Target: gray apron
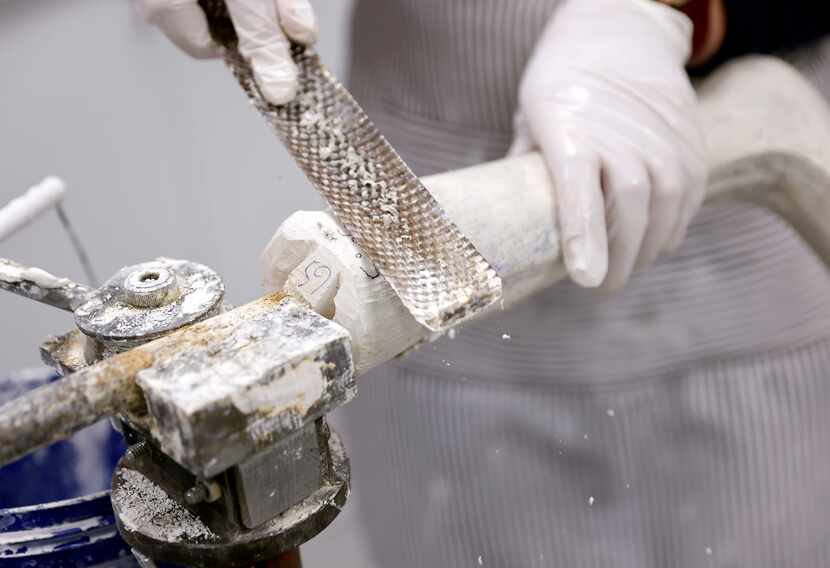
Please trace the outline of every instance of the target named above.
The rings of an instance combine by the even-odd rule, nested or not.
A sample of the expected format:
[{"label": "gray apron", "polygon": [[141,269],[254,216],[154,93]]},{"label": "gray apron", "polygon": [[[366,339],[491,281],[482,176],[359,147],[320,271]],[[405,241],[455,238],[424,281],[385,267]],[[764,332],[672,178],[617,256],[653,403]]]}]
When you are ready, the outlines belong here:
[{"label": "gray apron", "polygon": [[[680,251],[635,276],[622,292],[610,295],[562,283],[514,309],[473,325],[361,379],[359,398],[342,412],[343,434],[353,459],[355,510],[368,536],[372,559],[378,568],[481,566],[510,567],[830,567],[830,280],[822,266],[789,227],[768,212],[745,204],[703,208]],[[509,144],[518,83],[536,39],[555,8],[555,0],[360,0],[355,11],[351,82],[357,98],[419,176],[502,157]],[[799,65],[819,84],[830,76],[819,48],[799,55]]]}]

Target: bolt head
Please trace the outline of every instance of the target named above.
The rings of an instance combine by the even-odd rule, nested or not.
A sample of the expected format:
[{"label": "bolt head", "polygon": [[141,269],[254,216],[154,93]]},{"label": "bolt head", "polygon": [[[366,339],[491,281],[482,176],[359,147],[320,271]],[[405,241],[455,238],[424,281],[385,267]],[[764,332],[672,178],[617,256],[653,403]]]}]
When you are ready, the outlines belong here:
[{"label": "bolt head", "polygon": [[125,278],[123,286],[126,302],[135,307],[150,308],[162,306],[174,300],[178,294],[178,287],[175,274],[166,268],[160,267],[141,268],[132,272]]},{"label": "bolt head", "polygon": [[195,505],[207,500],[208,496],[208,491],[202,484],[198,484],[185,491],[184,498],[186,503],[190,505]]}]

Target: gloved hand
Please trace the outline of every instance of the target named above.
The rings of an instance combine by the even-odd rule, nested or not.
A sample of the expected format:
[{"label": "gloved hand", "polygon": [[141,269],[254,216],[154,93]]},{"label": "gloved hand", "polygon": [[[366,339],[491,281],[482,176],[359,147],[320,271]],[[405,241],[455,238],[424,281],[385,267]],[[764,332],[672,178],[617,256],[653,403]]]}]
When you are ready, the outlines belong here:
[{"label": "gloved hand", "polygon": [[521,82],[514,143],[510,154],[523,153],[538,147],[544,156],[556,187],[559,221],[566,265],[573,280],[584,286],[620,287],[635,269],[651,263],[660,253],[678,246],[703,199],[706,174],[703,137],[699,127],[696,96],[684,69],[691,47],[692,24],[684,14],[651,0],[563,0],[539,41]]},{"label": "gloved hand", "polygon": [[[268,100],[275,104],[285,104],[296,96],[298,71],[290,55],[290,40],[306,45],[314,44],[318,33],[315,15],[309,0],[226,0],[228,9],[239,39],[239,52],[251,63],[258,85]],[[221,51],[211,38],[204,13],[195,0],[139,0],[139,7],[147,19],[157,25],[175,45],[196,58],[218,57]]]}]

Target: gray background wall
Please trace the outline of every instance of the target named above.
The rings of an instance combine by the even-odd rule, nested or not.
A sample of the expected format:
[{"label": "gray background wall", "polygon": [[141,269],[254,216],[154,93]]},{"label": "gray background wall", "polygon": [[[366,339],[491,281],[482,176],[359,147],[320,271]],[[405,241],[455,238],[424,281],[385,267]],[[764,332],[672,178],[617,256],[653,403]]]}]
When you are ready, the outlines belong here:
[{"label": "gray background wall", "polygon": [[[258,254],[281,221],[294,210],[321,208],[321,203],[277,141],[250,106],[220,62],[193,62],[169,44],[163,36],[139,17],[132,2],[125,0],[0,0],[0,206],[49,174],[60,175],[71,187],[66,207],[102,279],[124,265],[164,255],[204,262],[224,276],[229,302],[240,303],[259,294]],[[36,349],[43,336],[72,328],[70,315],[6,294],[0,294],[0,372],[40,364]],[[53,212],[0,245],[0,255],[84,282],[84,276]],[[342,519],[304,550],[308,567],[324,566],[335,559],[342,568],[368,566],[348,507]],[[343,77],[351,0],[317,2],[321,31],[319,48],[325,61]]]}]

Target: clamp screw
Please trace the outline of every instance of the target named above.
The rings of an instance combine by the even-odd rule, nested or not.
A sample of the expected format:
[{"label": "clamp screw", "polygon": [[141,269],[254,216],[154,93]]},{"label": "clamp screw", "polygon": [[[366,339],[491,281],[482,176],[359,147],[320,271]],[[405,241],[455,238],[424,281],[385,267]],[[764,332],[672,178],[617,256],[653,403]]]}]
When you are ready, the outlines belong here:
[{"label": "clamp screw", "polygon": [[197,484],[186,491],[184,495],[185,502],[190,505],[194,505],[206,501],[208,496],[207,488],[202,484]]},{"label": "clamp screw", "polygon": [[136,460],[140,458],[148,452],[149,448],[146,442],[142,440],[128,447],[125,453],[127,459],[134,462]]},{"label": "clamp screw", "polygon": [[169,270],[160,266],[151,268],[145,268],[132,272],[125,278],[123,286],[126,302],[134,307],[147,308],[159,307],[168,303],[177,296],[178,288],[175,275]]}]

